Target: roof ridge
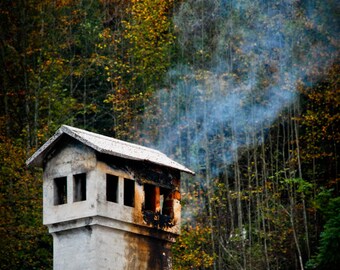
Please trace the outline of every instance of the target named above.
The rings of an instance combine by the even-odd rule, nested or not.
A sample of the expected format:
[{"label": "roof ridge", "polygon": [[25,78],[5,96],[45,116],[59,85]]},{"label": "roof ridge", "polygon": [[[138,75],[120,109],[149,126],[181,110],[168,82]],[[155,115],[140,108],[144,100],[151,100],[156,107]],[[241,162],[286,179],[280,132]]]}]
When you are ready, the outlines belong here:
[{"label": "roof ridge", "polygon": [[45,156],[49,150],[56,145],[56,144],[64,134],[73,138],[99,152],[128,159],[146,161],[163,166],[172,168],[192,174],[196,174],[181,164],[170,158],[165,154],[158,150],[148,147],[129,142],[124,141],[97,133],[82,129],[66,125],[62,125],[51,138],[40,147],[26,162],[27,165],[37,165],[42,166]]},{"label": "roof ridge", "polygon": [[72,131],[75,130],[82,133],[85,133],[92,136],[101,138],[106,140],[115,142],[126,145],[134,147],[139,149],[143,149],[149,151],[151,150],[152,151],[156,153],[161,154],[165,156],[167,156],[167,155],[156,149],[145,146],[130,142],[125,141],[115,138],[104,135],[86,130],[70,126],[66,125],[62,125],[61,129],[67,128],[67,129]]}]

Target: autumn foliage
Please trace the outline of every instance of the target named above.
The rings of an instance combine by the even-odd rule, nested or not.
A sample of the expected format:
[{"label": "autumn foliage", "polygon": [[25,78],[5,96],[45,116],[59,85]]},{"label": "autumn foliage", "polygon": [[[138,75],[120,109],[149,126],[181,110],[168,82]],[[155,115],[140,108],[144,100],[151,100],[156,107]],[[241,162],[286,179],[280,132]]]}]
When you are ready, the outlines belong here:
[{"label": "autumn foliage", "polygon": [[338,44],[338,19],[334,1],[261,1],[171,0],[21,1],[0,1],[0,264],[2,269],[50,269],[52,264],[52,240],[42,222],[42,182],[40,170],[27,168],[24,161],[54,133],[61,124],[68,124],[118,138],[156,147],[195,171],[196,177],[182,177],[182,233],[173,247],[174,269],[333,269],[339,264],[339,177],[340,105]]}]

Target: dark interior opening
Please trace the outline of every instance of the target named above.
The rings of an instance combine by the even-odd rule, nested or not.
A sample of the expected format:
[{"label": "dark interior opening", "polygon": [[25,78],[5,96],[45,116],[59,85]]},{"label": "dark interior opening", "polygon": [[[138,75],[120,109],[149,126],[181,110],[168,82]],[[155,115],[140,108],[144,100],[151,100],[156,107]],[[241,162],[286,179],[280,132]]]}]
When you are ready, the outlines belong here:
[{"label": "dark interior opening", "polygon": [[106,177],[106,197],[107,201],[118,203],[118,176],[107,174]]},{"label": "dark interior opening", "polygon": [[68,203],[67,202],[67,177],[60,177],[54,179],[54,205],[59,205]]},{"label": "dark interior opening", "polygon": [[124,179],[124,205],[132,207],[134,207],[135,188],[135,181],[128,179]]},{"label": "dark interior opening", "polygon": [[[148,184],[144,184],[145,200],[145,205],[144,203],[145,210],[156,212],[157,204],[157,194],[156,186]],[[158,200],[159,202],[159,197]],[[159,188],[158,189],[159,191]]]},{"label": "dark interior opening", "polygon": [[162,188],[160,189],[161,203],[161,210],[163,215],[166,215],[171,216],[173,211],[173,199],[171,195],[171,190],[166,188]]},{"label": "dark interior opening", "polygon": [[144,209],[149,211],[158,212],[159,212],[164,215],[172,215],[173,209],[173,199],[171,196],[171,190],[167,188],[155,186],[156,185],[145,184],[144,186],[145,198],[145,202]]},{"label": "dark interior opening", "polygon": [[87,174],[84,173],[80,174],[74,175],[74,202],[87,200],[86,199],[86,175]]}]

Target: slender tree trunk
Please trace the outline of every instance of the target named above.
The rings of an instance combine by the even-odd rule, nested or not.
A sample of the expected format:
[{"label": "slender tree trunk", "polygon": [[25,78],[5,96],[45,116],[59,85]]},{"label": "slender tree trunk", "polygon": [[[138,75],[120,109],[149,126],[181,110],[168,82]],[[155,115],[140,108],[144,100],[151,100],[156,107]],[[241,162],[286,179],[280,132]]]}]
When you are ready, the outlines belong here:
[{"label": "slender tree trunk", "polygon": [[[287,168],[288,170],[286,163],[287,163],[286,152],[286,147],[288,143],[288,141],[286,131],[286,125],[283,117],[282,119],[282,147],[281,151],[282,155],[282,169],[284,176],[285,179],[289,178],[288,177],[287,172]],[[278,172],[280,172],[279,170]]]},{"label": "slender tree trunk", "polygon": [[296,228],[294,218],[294,207],[295,203],[294,200],[293,189],[292,187],[288,187],[288,188],[290,191],[290,199],[289,197],[290,203],[290,213],[287,214],[289,215],[293,233],[294,240],[296,247],[298,255],[298,259],[300,268],[302,270],[304,270],[302,256],[299,243],[298,238],[296,231]]},{"label": "slender tree trunk", "polygon": [[26,150],[28,154],[31,148],[32,144],[32,136],[33,136],[31,128],[31,107],[30,109],[31,94],[29,86],[29,80],[27,72],[27,58],[26,51],[28,40],[27,41],[28,28],[26,28],[27,23],[26,12],[27,12],[26,8],[26,4],[23,2],[20,3],[21,16],[20,21],[21,21],[21,25],[25,26],[21,31],[21,42],[20,46],[22,51],[22,70],[24,77],[25,104],[26,124],[27,135],[26,142]]},{"label": "slender tree trunk", "polygon": [[[248,269],[252,269],[252,247],[253,243],[252,234],[252,215],[251,217],[252,211],[252,199],[253,201],[252,195],[253,191],[252,180],[251,160],[250,151],[249,147],[247,147],[247,167],[248,185],[247,189],[248,189],[248,217],[248,243],[249,249],[248,254],[250,254],[248,261]],[[249,132],[247,132],[246,135],[246,143],[247,145],[251,145]]]},{"label": "slender tree trunk", "polygon": [[[3,78],[1,86],[2,91],[4,100],[4,106],[5,120],[6,136],[9,136],[10,134],[10,117],[8,103],[8,96],[9,94],[7,88],[7,81],[11,81],[10,80],[8,72],[5,67],[5,63],[0,63],[3,65]],[[1,59],[5,62],[5,56],[4,45],[1,39],[0,38]]]},{"label": "slender tree trunk", "polygon": [[[213,256],[216,252],[215,245],[215,239],[213,222],[212,201],[212,197],[213,187],[211,183],[211,171],[209,158],[210,156],[209,146],[208,135],[208,131],[206,125],[207,122],[208,124],[207,115],[207,103],[208,102],[204,101],[204,118],[203,122],[205,126],[203,132],[204,132],[204,136],[205,158],[205,163],[206,173],[205,178],[207,186],[208,213],[209,219],[209,223],[211,230],[211,236],[212,252]],[[216,270],[216,261],[214,258],[213,265],[214,270]]]},{"label": "slender tree trunk", "polygon": [[[238,149],[238,134],[236,133],[236,129],[232,128],[232,141],[234,145],[233,156],[234,169],[235,185],[235,191],[237,195],[236,201],[237,209],[237,219],[238,231],[242,244],[242,250],[243,268],[247,267],[246,266],[245,242],[243,235],[244,226],[243,225],[243,217],[242,202],[242,198],[241,181],[239,164]],[[235,123],[232,125],[235,126]]]},{"label": "slender tree trunk", "polygon": [[[308,223],[306,207],[305,198],[304,194],[302,194],[303,215],[304,227],[305,231],[306,245],[308,260],[310,257],[310,253],[309,236]],[[295,135],[296,149],[298,165],[299,178],[302,179],[303,179],[302,171],[301,167],[300,150],[299,143],[299,139],[298,124],[296,120],[293,120]],[[294,103],[294,112],[295,116],[298,116],[299,114],[298,108],[296,108],[297,105],[298,104]]]},{"label": "slender tree trunk", "polygon": [[262,155],[261,153],[262,161],[262,177],[263,181],[262,184],[264,192],[264,198],[263,200],[265,209],[262,209],[262,225],[264,233],[264,248],[266,260],[266,265],[268,270],[270,270],[269,260],[268,249],[267,230],[267,226],[265,218],[265,215],[269,208],[268,204],[268,200],[269,196],[268,197],[267,182],[267,169],[265,157],[266,156],[265,152],[265,148],[264,139],[265,141],[263,128],[262,126],[261,131],[261,145]]}]

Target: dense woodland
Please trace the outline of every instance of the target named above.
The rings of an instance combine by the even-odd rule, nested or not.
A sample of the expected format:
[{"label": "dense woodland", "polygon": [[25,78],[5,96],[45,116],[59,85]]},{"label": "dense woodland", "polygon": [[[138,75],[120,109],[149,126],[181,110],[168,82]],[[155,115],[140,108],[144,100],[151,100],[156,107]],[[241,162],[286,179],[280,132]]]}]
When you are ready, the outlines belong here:
[{"label": "dense woodland", "polygon": [[42,189],[41,170],[26,167],[25,160],[63,124],[71,125],[159,149],[196,172],[195,177],[182,175],[182,233],[173,249],[175,269],[336,269],[340,262],[339,131],[340,127],[339,50],[339,4],[333,0],[53,0],[1,0],[0,5],[0,166],[0,269],[52,269],[52,238],[42,224]]}]

